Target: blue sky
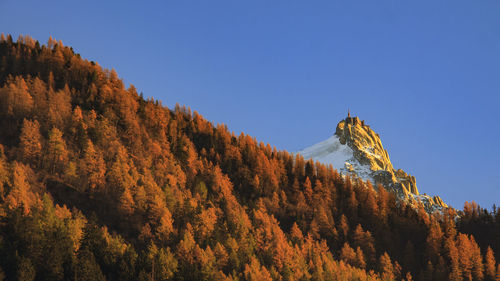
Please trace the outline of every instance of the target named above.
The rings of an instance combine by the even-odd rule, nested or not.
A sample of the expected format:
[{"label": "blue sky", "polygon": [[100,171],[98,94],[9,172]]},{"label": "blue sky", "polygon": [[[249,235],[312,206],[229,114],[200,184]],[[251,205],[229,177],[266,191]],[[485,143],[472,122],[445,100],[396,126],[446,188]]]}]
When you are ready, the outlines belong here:
[{"label": "blue sky", "polygon": [[474,200],[485,207],[500,203],[499,123],[500,89],[500,2],[496,0],[467,1],[137,1],[25,1],[1,0],[0,32],[13,35],[28,34],[44,43],[51,36],[72,47],[85,58],[96,61],[105,68],[115,68],[126,84],[132,83],[147,96],[158,98],[166,105],[185,104],[215,123],[225,123],[233,131],[247,133],[280,149],[296,151],[325,139],[333,134],[338,121],[345,117],[347,109],[367,122],[381,137],[394,165],[416,176],[419,191],[436,194],[455,207],[461,208],[464,201]]}]

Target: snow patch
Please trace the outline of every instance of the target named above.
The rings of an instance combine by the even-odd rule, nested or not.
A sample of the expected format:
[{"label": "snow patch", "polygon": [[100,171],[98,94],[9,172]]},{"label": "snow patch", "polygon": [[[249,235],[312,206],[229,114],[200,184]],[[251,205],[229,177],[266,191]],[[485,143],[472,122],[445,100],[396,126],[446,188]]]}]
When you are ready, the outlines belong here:
[{"label": "snow patch", "polygon": [[354,156],[354,152],[347,144],[341,144],[338,136],[334,135],[326,140],[316,144],[298,152],[300,154],[306,159],[311,159],[327,165],[332,164],[333,168],[344,174],[354,174],[365,181],[370,180],[373,184],[374,180],[371,176],[371,170],[369,165],[362,165]]},{"label": "snow patch", "polygon": [[306,159],[312,159],[320,162],[326,164],[332,164],[333,168],[340,170],[340,169],[345,168],[345,164],[349,159],[353,158],[353,150],[349,146],[341,144],[339,138],[336,136],[332,136],[326,140],[316,144],[303,150],[298,152],[300,154]]},{"label": "snow patch", "polygon": [[361,150],[367,154],[378,159],[381,159],[381,156],[378,154],[374,153],[374,148],[370,146],[371,147],[363,147]]}]

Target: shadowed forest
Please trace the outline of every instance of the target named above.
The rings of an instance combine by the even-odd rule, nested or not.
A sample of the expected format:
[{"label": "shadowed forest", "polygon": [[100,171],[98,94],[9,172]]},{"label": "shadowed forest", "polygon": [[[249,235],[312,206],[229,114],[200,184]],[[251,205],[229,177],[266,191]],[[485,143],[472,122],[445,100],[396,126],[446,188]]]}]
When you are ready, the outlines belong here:
[{"label": "shadowed forest", "polygon": [[182,106],[169,109],[157,100],[144,98],[133,86],[127,88],[114,70],[103,69],[95,62],[87,61],[61,42],[50,39],[45,46],[25,35],[15,40],[3,34],[0,41],[0,280],[345,280],[500,280],[500,266],[494,258],[500,256],[500,211],[484,209],[474,203],[465,203],[463,210],[448,209],[432,214],[427,214],[422,206],[414,208],[379,186],[340,174],[332,168],[274,148],[245,134],[235,135],[226,126],[209,122],[198,113]]}]

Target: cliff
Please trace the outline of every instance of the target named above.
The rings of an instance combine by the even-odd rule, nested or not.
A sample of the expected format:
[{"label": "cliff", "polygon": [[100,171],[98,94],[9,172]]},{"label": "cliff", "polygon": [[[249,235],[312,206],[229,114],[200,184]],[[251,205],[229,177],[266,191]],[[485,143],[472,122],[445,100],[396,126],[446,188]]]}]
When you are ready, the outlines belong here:
[{"label": "cliff", "polygon": [[327,164],[331,164],[343,174],[350,174],[359,177],[364,180],[369,180],[376,186],[380,184],[390,191],[395,193],[401,199],[411,202],[418,201],[422,202],[428,212],[433,212],[434,210],[449,207],[437,196],[432,197],[425,194],[421,195],[418,190],[415,177],[407,173],[401,169],[395,169],[392,164],[387,151],[383,146],[379,135],[372,130],[365,122],[356,117],[351,117],[349,114],[345,119],[340,121],[337,126],[334,136],[322,142],[305,149],[299,152],[307,159],[311,158],[320,162]]}]

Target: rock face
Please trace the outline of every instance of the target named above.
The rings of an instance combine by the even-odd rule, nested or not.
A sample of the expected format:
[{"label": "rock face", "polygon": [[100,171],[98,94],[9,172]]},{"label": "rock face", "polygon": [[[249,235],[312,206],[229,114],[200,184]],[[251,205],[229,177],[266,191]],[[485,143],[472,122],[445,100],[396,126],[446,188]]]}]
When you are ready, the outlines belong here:
[{"label": "rock face", "polygon": [[408,174],[400,169],[396,170],[394,169],[387,152],[383,147],[380,137],[367,125],[357,117],[352,117],[348,114],[347,118],[339,122],[336,128],[335,135],[325,141],[317,144],[298,152],[307,159],[311,158],[317,161],[327,164],[331,164],[342,173],[354,175],[364,180],[369,180],[376,185],[380,184],[390,191],[395,193],[399,198],[410,202],[419,201],[423,203],[425,208],[428,212],[448,207],[438,196],[431,197],[427,195],[419,195],[415,177]]}]

